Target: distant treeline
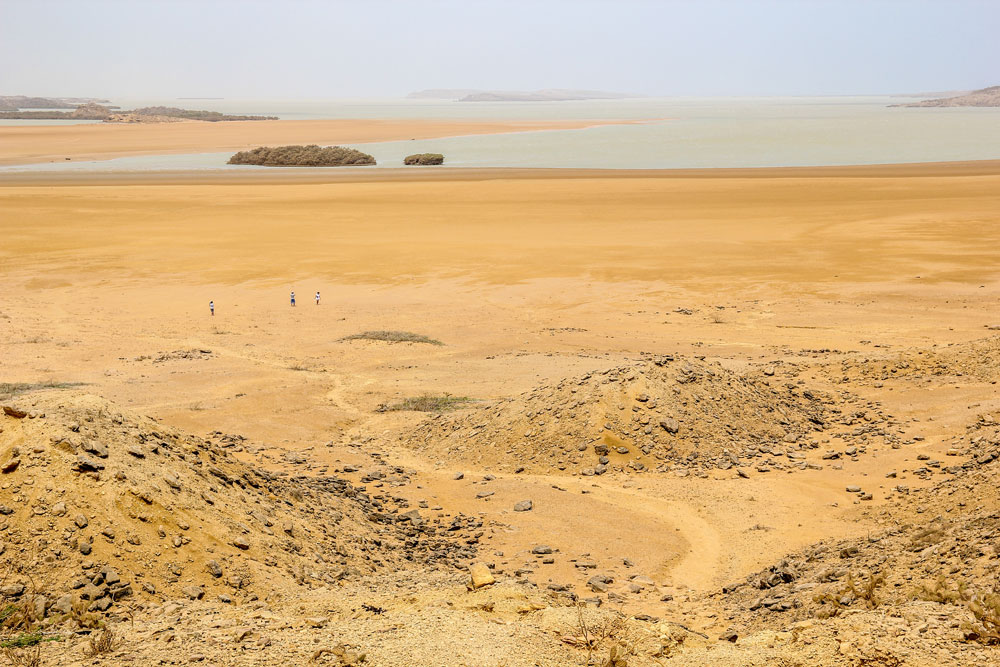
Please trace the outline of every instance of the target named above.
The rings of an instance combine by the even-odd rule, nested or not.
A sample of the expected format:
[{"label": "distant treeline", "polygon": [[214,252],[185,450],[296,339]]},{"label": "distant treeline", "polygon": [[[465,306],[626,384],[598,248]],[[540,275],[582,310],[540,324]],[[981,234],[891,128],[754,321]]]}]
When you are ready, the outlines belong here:
[{"label": "distant treeline", "polygon": [[316,145],[290,145],[275,147],[259,147],[249,151],[241,151],[232,156],[227,163],[237,165],[284,166],[341,166],[376,165],[374,157],[355,149],[337,146],[323,147]]}]

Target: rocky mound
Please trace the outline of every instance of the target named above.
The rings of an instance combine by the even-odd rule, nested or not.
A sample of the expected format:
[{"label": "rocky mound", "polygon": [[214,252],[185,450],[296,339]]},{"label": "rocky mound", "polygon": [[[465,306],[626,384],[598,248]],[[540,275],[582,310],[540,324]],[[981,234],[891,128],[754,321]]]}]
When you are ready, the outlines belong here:
[{"label": "rocky mound", "polygon": [[[497,401],[452,414],[432,417],[401,438],[407,446],[482,465],[498,464],[501,469],[572,470],[585,475],[600,474],[610,469],[640,471],[650,468],[727,469],[752,463],[761,471],[806,466],[804,451],[818,448],[832,437],[855,445],[845,451],[852,457],[872,438],[893,438],[885,429],[888,420],[875,404],[863,403],[845,394],[834,396],[803,388],[800,382],[781,382],[774,367],[746,374],[731,371],[716,363],[665,356],[631,365],[588,374],[535,388],[513,399]],[[851,427],[839,433],[832,430],[838,425]],[[833,452],[828,458],[839,458],[842,452]]]},{"label": "rocky mound", "polygon": [[[926,645],[951,642],[953,652],[976,653],[976,645],[1000,644],[1000,597],[995,589],[1000,568],[1000,549],[997,541],[1000,530],[1000,425],[994,415],[984,415],[970,428],[968,438],[974,458],[957,465],[940,467],[941,482],[926,488],[894,487],[895,497],[881,513],[888,528],[867,538],[815,544],[723,590],[726,610],[745,632],[778,627],[805,629],[829,619],[873,611],[883,618],[896,618],[900,636],[916,636]],[[969,657],[959,664],[987,664]]]},{"label": "rocky mound", "polygon": [[0,421],[0,565],[6,573],[0,593],[10,601],[38,605],[38,617],[103,612],[123,598],[208,597],[228,602],[262,598],[286,588],[328,586],[348,578],[415,561],[454,568],[475,554],[475,548],[462,542],[474,528],[456,519],[451,524],[433,525],[388,492],[369,492],[337,477],[287,478],[239,461],[227,451],[232,441],[211,442],[164,427],[150,419],[128,413],[97,397],[59,392],[38,392],[2,409]]},{"label": "rocky mound", "polygon": [[326,147],[315,145],[290,145],[277,147],[259,147],[249,151],[238,152],[229,159],[228,164],[241,165],[282,166],[352,166],[375,165],[375,158],[358,150],[338,146]]},{"label": "rocky mound", "polygon": [[404,165],[440,165],[444,163],[444,157],[442,154],[432,153],[423,153],[410,155],[404,158]]},{"label": "rocky mound", "polygon": [[995,383],[1000,377],[1000,337],[995,336],[984,339],[934,348],[908,351],[879,357],[848,357],[828,368],[828,375],[836,381],[844,383],[878,384],[890,380],[904,380],[913,382],[962,377],[968,379]]}]

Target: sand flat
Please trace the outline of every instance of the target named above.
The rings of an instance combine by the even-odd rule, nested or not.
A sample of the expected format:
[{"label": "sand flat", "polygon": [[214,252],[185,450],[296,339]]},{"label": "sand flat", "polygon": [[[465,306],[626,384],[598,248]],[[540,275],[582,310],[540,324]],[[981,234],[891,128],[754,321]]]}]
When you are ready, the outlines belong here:
[{"label": "sand flat", "polygon": [[631,121],[484,121],[365,119],[336,119],[332,120],[299,120],[149,123],[127,124],[104,123],[68,125],[0,126],[0,164],[23,164],[66,160],[97,160],[140,155],[191,153],[246,149],[264,145],[303,144],[347,144],[547,130],[579,129],[598,125],[627,123]]},{"label": "sand flat", "polygon": [[[742,285],[765,281],[814,287],[848,281],[890,281],[988,279],[996,273],[992,249],[998,247],[1000,228],[982,221],[995,220],[1000,206],[1000,162],[959,164],[952,176],[945,165],[842,168],[831,170],[779,170],[771,177],[753,170],[698,174],[663,172],[585,172],[514,170],[375,175],[315,175],[284,182],[284,173],[244,184],[230,176],[199,186],[182,177],[164,177],[164,185],[146,178],[109,185],[90,185],[95,180],[37,176],[0,188],[7,271],[45,266],[54,246],[70,249],[92,266],[91,278],[98,279],[103,264],[112,268],[118,280],[133,273],[130,267],[234,284],[255,280],[282,282],[320,275],[337,282],[382,282],[449,277],[508,284],[543,278]],[[55,190],[41,183],[65,183]]]}]

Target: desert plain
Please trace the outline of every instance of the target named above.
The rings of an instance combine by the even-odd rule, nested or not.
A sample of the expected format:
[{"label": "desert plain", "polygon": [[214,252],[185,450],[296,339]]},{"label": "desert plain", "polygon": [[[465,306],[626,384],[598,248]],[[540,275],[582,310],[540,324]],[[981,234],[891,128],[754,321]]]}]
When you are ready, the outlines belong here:
[{"label": "desert plain", "polygon": [[[972,609],[995,589],[1000,563],[1000,425],[1000,162],[819,168],[681,171],[487,170],[274,171],[263,174],[20,174],[0,177],[0,404],[0,494],[5,596],[32,629],[60,639],[39,645],[44,664],[94,664],[90,640],[111,629],[116,642],[101,664],[163,664],[584,665],[987,665],[999,660],[989,615]],[[128,142],[79,148],[82,156],[144,149]],[[370,340],[359,333],[414,333],[418,342]],[[423,399],[431,411],[408,410],[407,399]],[[187,132],[190,124],[169,124],[155,132]]]}]

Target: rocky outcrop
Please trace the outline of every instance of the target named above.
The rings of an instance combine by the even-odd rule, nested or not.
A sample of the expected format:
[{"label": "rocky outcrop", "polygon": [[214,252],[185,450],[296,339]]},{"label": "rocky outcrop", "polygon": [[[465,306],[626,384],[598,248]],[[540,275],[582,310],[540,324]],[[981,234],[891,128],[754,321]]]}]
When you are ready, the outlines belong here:
[{"label": "rocky outcrop", "polygon": [[933,99],[905,104],[889,105],[895,107],[1000,107],[1000,86],[993,86],[970,92],[966,94],[952,97]]}]

